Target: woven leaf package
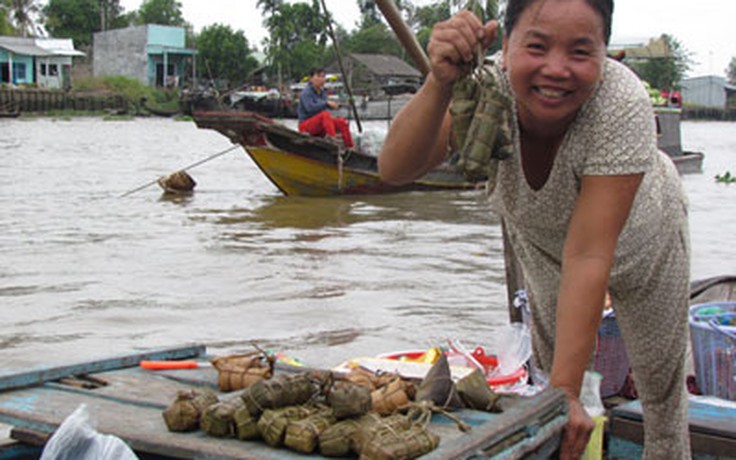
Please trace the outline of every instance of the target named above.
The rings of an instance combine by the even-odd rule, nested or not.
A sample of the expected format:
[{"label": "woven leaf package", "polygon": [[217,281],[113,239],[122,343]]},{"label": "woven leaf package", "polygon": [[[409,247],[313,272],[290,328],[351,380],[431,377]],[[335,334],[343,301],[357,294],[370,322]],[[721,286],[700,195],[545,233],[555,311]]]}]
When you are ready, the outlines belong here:
[{"label": "woven leaf package", "polygon": [[176,400],[168,407],[163,412],[163,417],[168,429],[173,432],[179,432],[192,431],[199,428],[200,420],[202,414],[206,408],[218,402],[216,395],[210,390],[182,390],[177,393]]},{"label": "woven leaf package", "polygon": [[215,437],[233,437],[235,433],[234,415],[237,409],[244,406],[244,404],[241,398],[233,398],[227,401],[223,401],[208,407],[203,414],[200,423],[202,430],[209,435]]},{"label": "woven leaf package", "polygon": [[392,382],[376,390],[371,393],[372,403],[372,410],[377,413],[384,416],[392,414],[399,408],[407,404],[414,397],[416,389],[412,383],[401,379],[396,376]]},{"label": "woven leaf package", "polygon": [[319,388],[313,383],[307,374],[303,373],[294,375],[279,375],[269,380],[264,380],[256,383],[243,393],[242,397],[250,413],[254,415],[260,414],[267,409],[272,409],[303,404],[309,401],[319,393]]},{"label": "woven leaf package", "polygon": [[332,389],[328,397],[328,404],[332,407],[335,417],[340,420],[347,418],[360,416],[368,412],[371,408],[372,403],[371,392],[369,388],[349,382],[338,382]]},{"label": "woven leaf package", "polygon": [[289,448],[298,452],[308,454],[313,453],[317,446],[320,434],[336,422],[336,420],[331,410],[322,410],[304,419],[296,421],[290,421],[287,426],[284,441],[284,445]]},{"label": "woven leaf package", "polygon": [[273,359],[258,352],[253,352],[248,354],[217,357],[212,360],[213,367],[218,371],[218,387],[221,391],[225,392],[247,388],[257,382],[268,379],[273,375]]}]

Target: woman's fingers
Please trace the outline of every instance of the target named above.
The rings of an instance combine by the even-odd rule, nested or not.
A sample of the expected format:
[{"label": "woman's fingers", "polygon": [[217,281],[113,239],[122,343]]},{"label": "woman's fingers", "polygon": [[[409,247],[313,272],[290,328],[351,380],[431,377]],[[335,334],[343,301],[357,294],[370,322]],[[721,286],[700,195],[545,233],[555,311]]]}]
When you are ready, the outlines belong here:
[{"label": "woman's fingers", "polygon": [[562,460],[578,460],[583,454],[587,445],[590,435],[595,427],[595,423],[585,410],[579,400],[570,398],[568,400],[569,404],[568,423],[565,427],[560,452]]},{"label": "woman's fingers", "polygon": [[491,42],[488,36],[492,28],[487,31],[485,27],[475,15],[467,11],[462,11],[450,19],[439,23],[433,29],[428,48],[429,57],[432,71],[439,80],[445,83],[450,83],[457,79],[462,72],[462,66],[476,58],[479,45],[483,45],[486,41]]},{"label": "woman's fingers", "polygon": [[498,29],[499,25],[497,20],[491,20],[482,27],[482,45],[484,49],[486,49],[491,46],[496,39],[498,33]]}]

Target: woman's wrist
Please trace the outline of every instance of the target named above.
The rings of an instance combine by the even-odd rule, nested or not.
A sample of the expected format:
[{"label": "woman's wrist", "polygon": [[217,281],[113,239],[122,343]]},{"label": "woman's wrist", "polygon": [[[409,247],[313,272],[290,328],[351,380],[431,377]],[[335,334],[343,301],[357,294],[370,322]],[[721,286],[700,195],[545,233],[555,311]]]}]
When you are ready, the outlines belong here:
[{"label": "woman's wrist", "polygon": [[444,83],[440,81],[430,72],[427,76],[424,86],[425,91],[428,93],[427,95],[437,99],[438,102],[449,104],[452,97],[452,91],[453,83]]}]

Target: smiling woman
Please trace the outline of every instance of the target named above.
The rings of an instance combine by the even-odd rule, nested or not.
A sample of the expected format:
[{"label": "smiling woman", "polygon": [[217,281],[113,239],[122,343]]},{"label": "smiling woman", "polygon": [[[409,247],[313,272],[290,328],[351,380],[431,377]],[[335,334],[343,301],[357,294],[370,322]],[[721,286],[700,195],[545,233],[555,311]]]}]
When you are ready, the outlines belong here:
[{"label": "smiling woman", "polygon": [[[536,363],[550,375],[550,383],[568,393],[570,417],[562,447],[562,458],[579,458],[594,425],[578,401],[583,374],[590,361],[606,293],[610,293],[632,364],[645,415],[645,458],[685,458],[689,456],[684,385],[684,359],[687,342],[687,300],[689,256],[686,204],[676,170],[665,154],[657,151],[654,116],[646,91],[636,76],[622,64],[604,57],[611,30],[613,0],[508,0],[503,51],[486,66],[488,78],[479,84],[500,88],[498,104],[479,102],[474,116],[487,124],[506,118],[489,116],[506,97],[512,100],[509,117],[514,152],[507,161],[488,159],[489,179],[495,183],[490,203],[503,218],[513,252],[519,257],[531,303],[533,345]],[[495,38],[499,24],[493,21],[483,25],[475,15],[465,11],[435,26],[428,47],[431,70],[423,87],[394,120],[378,161],[383,180],[394,183],[409,181],[443,160],[453,137],[450,111],[454,84],[463,79],[478,47],[487,47]]]}]

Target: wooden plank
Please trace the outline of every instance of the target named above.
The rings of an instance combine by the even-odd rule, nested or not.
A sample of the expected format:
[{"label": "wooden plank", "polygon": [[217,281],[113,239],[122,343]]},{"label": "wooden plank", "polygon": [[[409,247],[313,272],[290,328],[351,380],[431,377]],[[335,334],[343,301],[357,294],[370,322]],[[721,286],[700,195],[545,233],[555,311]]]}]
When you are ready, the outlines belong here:
[{"label": "wooden plank", "polygon": [[126,441],[136,451],[181,458],[210,458],[268,460],[280,458],[290,459],[304,458],[304,456],[284,450],[273,449],[264,444],[255,442],[243,442],[232,439],[221,439],[209,437],[202,432],[186,433],[170,433],[166,428],[160,409],[128,404],[73,392],[67,392],[46,386],[0,394],[0,417],[8,423],[42,433],[51,433],[81,404],[85,404],[99,432],[115,435]]},{"label": "wooden plank", "polygon": [[425,460],[476,458],[492,457],[502,450],[494,447],[503,446],[508,449],[516,445],[517,451],[514,458],[522,457],[524,453],[532,453],[541,448],[545,440],[558,438],[567,420],[567,407],[564,395],[559,389],[549,389],[533,398],[520,398],[516,404],[501,414],[497,414],[493,422],[475,428],[468,434],[440,444],[438,448],[425,456]]},{"label": "wooden plank", "polygon": [[[694,455],[711,455],[720,458],[733,458],[736,454],[736,440],[713,435],[690,431],[691,450]],[[611,423],[611,427],[610,434],[613,440],[624,440],[642,448],[644,439],[643,426],[641,421],[634,420],[617,417],[614,417]],[[628,458],[621,447],[622,452],[618,452],[615,448],[611,453],[613,458]],[[628,446],[628,444],[622,443],[621,446]]]},{"label": "wooden plank", "polygon": [[[148,371],[138,368],[129,368],[97,374],[95,375],[107,381],[107,385],[93,389],[68,386],[58,383],[48,383],[44,386],[61,391],[116,401],[122,403],[162,409],[168,406],[175,398],[178,391],[200,386],[183,381],[170,379],[165,375],[152,371]],[[216,371],[210,368],[208,381],[212,383],[211,387],[216,387]],[[212,388],[216,393],[216,388]]]},{"label": "wooden plank", "polygon": [[[700,433],[736,440],[736,407],[728,407],[725,405],[708,404],[702,401],[690,399],[688,411],[690,430],[693,433]],[[613,417],[641,422],[643,420],[641,403],[637,400],[619,406],[612,411]]]},{"label": "wooden plank", "polygon": [[168,348],[133,354],[124,355],[96,361],[67,365],[0,376],[0,391],[38,385],[72,375],[85,374],[136,366],[143,360],[166,360],[191,358],[203,355],[207,349],[202,345],[193,345],[189,346]]}]

